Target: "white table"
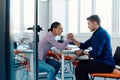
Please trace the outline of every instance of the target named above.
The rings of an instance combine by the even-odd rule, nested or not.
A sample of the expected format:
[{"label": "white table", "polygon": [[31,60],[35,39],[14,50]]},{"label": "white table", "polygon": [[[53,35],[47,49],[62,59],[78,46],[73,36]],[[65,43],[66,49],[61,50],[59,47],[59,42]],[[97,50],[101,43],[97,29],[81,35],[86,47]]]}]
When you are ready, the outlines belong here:
[{"label": "white table", "polygon": [[74,51],[80,49],[76,46],[74,46],[68,45],[69,48],[71,48],[71,50],[65,50],[61,51],[62,53],[62,62],[61,69],[62,67],[61,74],[61,80],[64,80],[64,58],[65,54],[75,54]]}]

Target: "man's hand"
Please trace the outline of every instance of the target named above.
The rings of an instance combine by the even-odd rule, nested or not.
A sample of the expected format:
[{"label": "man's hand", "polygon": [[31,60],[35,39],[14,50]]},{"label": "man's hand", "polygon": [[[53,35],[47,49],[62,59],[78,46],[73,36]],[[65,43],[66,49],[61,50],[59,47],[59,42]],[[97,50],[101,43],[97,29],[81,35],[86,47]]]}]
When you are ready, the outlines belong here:
[{"label": "man's hand", "polygon": [[67,39],[71,39],[73,43],[79,47],[80,46],[80,42],[75,39],[72,33],[68,33],[67,35]]},{"label": "man's hand", "polygon": [[82,54],[82,50],[76,50],[75,52],[77,56],[83,55]]},{"label": "man's hand", "polygon": [[83,52],[85,55],[89,55],[89,51],[91,50],[85,50]]}]

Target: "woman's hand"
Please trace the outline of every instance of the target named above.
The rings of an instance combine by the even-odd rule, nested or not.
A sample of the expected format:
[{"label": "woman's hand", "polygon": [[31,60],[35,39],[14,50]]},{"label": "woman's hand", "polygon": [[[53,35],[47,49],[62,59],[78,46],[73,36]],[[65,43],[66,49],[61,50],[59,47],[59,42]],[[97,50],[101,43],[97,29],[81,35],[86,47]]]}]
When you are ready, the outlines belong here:
[{"label": "woman's hand", "polygon": [[72,33],[68,33],[67,35],[67,39],[71,39],[72,41],[73,37],[73,34]]}]

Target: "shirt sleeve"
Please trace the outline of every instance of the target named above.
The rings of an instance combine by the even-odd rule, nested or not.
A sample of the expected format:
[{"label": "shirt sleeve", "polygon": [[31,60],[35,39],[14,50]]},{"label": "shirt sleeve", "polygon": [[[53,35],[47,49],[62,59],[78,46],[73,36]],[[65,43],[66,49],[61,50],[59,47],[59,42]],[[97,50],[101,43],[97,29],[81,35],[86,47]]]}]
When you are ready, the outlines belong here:
[{"label": "shirt sleeve", "polygon": [[82,43],[81,41],[80,46],[79,48],[83,50],[86,49],[91,46],[91,38],[86,41],[87,42]]},{"label": "shirt sleeve", "polygon": [[59,49],[60,50],[62,50],[66,48],[67,46],[71,41],[72,40],[68,39],[62,43],[60,43],[54,39],[56,38],[52,36],[48,36],[50,37],[47,37],[48,42],[52,44],[52,46],[53,46]]},{"label": "shirt sleeve", "polygon": [[108,37],[105,33],[105,32],[102,31],[98,33],[95,37],[92,42],[92,47],[93,47],[91,51],[89,53],[90,56],[94,58],[98,58],[96,57],[100,56],[104,46],[105,46],[106,39],[108,39]]}]

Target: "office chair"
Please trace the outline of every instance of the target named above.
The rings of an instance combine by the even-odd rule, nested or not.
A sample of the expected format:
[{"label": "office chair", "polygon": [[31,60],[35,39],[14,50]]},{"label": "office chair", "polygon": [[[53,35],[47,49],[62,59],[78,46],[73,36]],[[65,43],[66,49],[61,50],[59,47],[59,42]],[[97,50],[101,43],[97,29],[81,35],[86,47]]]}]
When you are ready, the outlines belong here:
[{"label": "office chair", "polygon": [[[65,71],[68,73],[72,71],[71,63],[70,59],[71,61],[74,57],[75,56],[66,55],[64,56],[65,62]],[[61,62],[61,60],[62,54],[60,53],[54,53],[54,51],[50,51],[50,49],[47,54],[47,56],[51,57],[49,58],[54,57],[52,58],[58,61]],[[65,78],[72,78],[72,80],[73,80],[73,76],[65,76]],[[67,71],[68,66],[67,68],[66,64],[68,64],[70,68],[70,71]],[[60,78],[61,76],[61,69],[60,71]]]},{"label": "office chair", "polygon": [[[26,70],[28,70],[28,68],[30,68],[30,66],[29,63],[30,63],[29,59],[26,54],[22,53],[22,51],[19,50],[15,50],[13,51],[14,54],[13,55],[14,66],[15,68],[21,69],[21,68],[25,68]],[[22,53],[22,54],[21,53]]]},{"label": "office chair", "polygon": [[114,56],[115,64],[120,66],[120,47],[119,45],[116,49]]},{"label": "office chair", "polygon": [[[74,56],[67,54],[69,55],[65,55],[64,57],[65,61],[65,65],[68,64],[70,68],[70,71],[72,71],[71,61],[74,59]],[[61,59],[62,55],[61,52],[60,54],[59,52],[58,55]]]},{"label": "office chair", "polygon": [[[120,73],[119,69],[115,68],[113,72],[111,73],[94,73],[90,74],[91,79],[89,80],[95,80],[95,77],[103,77],[104,79],[105,80],[107,78],[113,78],[117,80],[120,79]],[[120,66],[120,47],[117,47],[114,55],[115,64],[118,66]],[[79,60],[76,60],[71,63],[75,66],[79,65],[78,64]]]},{"label": "office chair", "polygon": [[[94,73],[90,74],[91,78],[91,80],[96,80],[93,78],[98,77],[103,77],[104,79],[105,80],[107,78],[113,78],[117,80],[120,79],[120,72],[116,67],[112,73]],[[119,66],[120,66],[120,47],[117,47],[114,55],[115,64]]]},{"label": "office chair", "polygon": [[103,77],[104,79],[105,80],[107,78],[113,78],[117,80],[120,79],[120,71],[117,69],[113,69],[115,70],[111,73],[94,73],[90,74],[91,78],[91,80],[95,80],[95,77]]},{"label": "office chair", "polygon": [[30,73],[29,75],[30,69],[30,61],[26,54],[22,53],[22,51],[18,50],[14,50],[13,53],[13,57],[14,65],[13,63],[15,70],[16,76],[16,80],[26,80],[24,79],[29,80],[30,80]]},{"label": "office chair", "polygon": [[50,50],[47,52],[47,56],[50,58],[54,59],[58,61],[60,61],[60,59],[59,55]]}]

